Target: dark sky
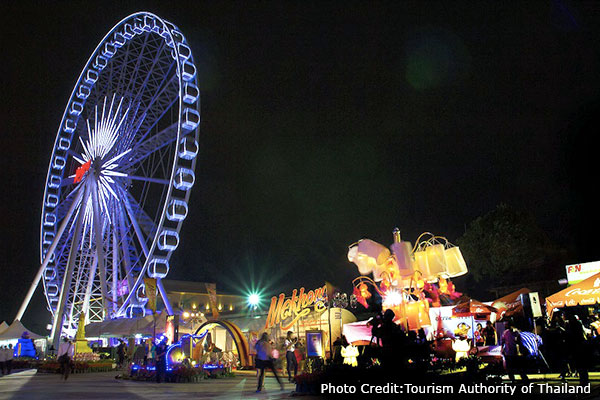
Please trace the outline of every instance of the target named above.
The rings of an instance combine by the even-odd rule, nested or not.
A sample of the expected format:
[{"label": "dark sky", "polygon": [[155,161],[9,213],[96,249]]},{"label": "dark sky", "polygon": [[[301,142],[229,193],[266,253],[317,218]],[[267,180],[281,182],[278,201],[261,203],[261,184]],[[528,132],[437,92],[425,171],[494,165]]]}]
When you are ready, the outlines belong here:
[{"label": "dark sky", "polygon": [[[348,244],[365,237],[389,244],[393,227],[400,227],[404,239],[414,241],[422,231],[431,231],[455,241],[471,220],[494,209],[501,201],[529,211],[555,240],[572,251],[572,263],[599,260],[598,236],[590,234],[600,221],[594,188],[598,185],[597,136],[600,111],[600,3],[563,1],[515,2],[397,2],[241,2],[2,2],[2,103],[2,251],[0,263],[0,321],[12,319],[39,265],[39,220],[44,182],[58,125],[76,79],[98,42],[118,21],[135,11],[148,10],[179,26],[193,49],[202,96],[201,148],[189,214],[182,231],[181,243],[171,260],[171,278],[216,281],[221,288],[241,291],[255,285],[271,295],[295,286],[315,287],[326,279],[346,288],[359,272],[345,259]],[[23,321],[33,326],[46,324],[45,303],[40,290]]]}]

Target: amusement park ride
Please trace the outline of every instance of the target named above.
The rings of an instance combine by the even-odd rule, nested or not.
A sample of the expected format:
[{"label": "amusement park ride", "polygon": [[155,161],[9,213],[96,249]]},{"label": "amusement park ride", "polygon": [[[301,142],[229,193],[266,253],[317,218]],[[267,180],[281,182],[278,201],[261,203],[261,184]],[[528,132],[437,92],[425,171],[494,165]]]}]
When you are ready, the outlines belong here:
[{"label": "amusement park ride", "polygon": [[459,247],[453,245],[444,237],[427,232],[420,235],[414,247],[410,243],[401,239],[400,230],[396,227],[393,232],[394,241],[389,249],[383,245],[369,239],[363,239],[349,246],[348,260],[356,265],[361,276],[353,280],[354,290],[352,299],[359,302],[367,309],[372,290],[381,296],[383,310],[391,309],[394,313],[394,320],[409,330],[415,330],[430,324],[429,311],[430,305],[440,307],[442,299],[457,300],[462,293],[455,292],[453,283],[449,280],[466,274],[468,269]]},{"label": "amusement park ride", "polygon": [[173,24],[147,12],[140,12],[123,19],[101,40],[84,67],[74,86],[60,124],[51,156],[42,203],[40,245],[40,268],[15,318],[21,319],[40,281],[43,285],[49,311],[52,315],[51,340],[56,349],[61,335],[74,336],[81,313],[87,323],[122,317],[144,316],[147,311],[144,277],[156,278],[158,291],[169,315],[173,312],[160,280],[169,274],[169,258],[179,243],[179,232],[187,215],[190,192],[195,180],[194,172],[198,150],[198,136],[200,95],[196,79],[196,69],[190,47],[180,30]]}]

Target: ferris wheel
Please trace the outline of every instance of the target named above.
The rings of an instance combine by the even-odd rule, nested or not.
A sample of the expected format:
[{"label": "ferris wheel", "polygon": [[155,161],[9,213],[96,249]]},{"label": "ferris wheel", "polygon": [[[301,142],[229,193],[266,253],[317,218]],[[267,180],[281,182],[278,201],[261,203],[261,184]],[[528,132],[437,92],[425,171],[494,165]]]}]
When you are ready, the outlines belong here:
[{"label": "ferris wheel", "polygon": [[[159,293],[170,315],[172,311],[160,280],[169,274],[169,258],[178,245],[181,226],[188,213],[189,192],[195,181],[194,171],[198,149],[199,105],[200,95],[196,79],[196,69],[190,48],[180,30],[173,24],[147,12],[140,12],[123,19],[99,43],[78,78],[63,115],[53,148],[45,186],[41,217],[40,256],[41,266],[32,289],[42,280],[49,309],[53,317],[51,338],[56,341],[62,334],[72,336],[76,330],[79,316],[83,312],[88,323],[110,318],[142,316],[146,313],[145,277],[156,278]],[[32,295],[31,289],[17,317],[21,317]]]}]

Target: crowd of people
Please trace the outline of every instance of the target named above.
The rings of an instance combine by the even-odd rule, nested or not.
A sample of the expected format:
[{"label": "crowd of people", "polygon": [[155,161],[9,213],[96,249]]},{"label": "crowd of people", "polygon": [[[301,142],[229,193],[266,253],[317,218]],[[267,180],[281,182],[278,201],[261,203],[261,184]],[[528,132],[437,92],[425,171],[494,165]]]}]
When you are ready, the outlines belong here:
[{"label": "crowd of people", "polygon": [[[471,338],[467,339],[466,332],[456,332],[451,339],[444,337],[428,338],[423,330],[406,332],[394,322],[394,313],[389,309],[371,319],[369,323],[372,328],[372,346],[365,347],[358,359],[358,364],[371,363],[375,356],[384,367],[409,367],[415,369],[426,369],[436,355],[443,351],[441,344],[451,340],[456,362],[471,355],[478,354],[479,349],[485,348],[486,352],[494,346],[499,346],[505,371],[511,381],[515,383],[515,375],[519,375],[523,381],[528,381],[528,373],[539,372],[547,373],[556,372],[562,380],[570,376],[578,377],[582,386],[589,382],[589,369],[600,362],[600,317],[596,315],[589,315],[576,308],[554,313],[550,323],[541,318],[534,321],[521,318],[516,320],[508,319],[498,323],[499,335],[494,324],[487,320],[484,327],[482,323],[477,323]],[[342,346],[347,345],[342,338]]]},{"label": "crowd of people", "polygon": [[[265,331],[254,345],[255,365],[257,372],[257,393],[262,390],[266,370],[271,370],[282,389],[283,389],[283,384],[277,373],[278,369],[287,370],[287,378],[289,382],[294,382],[298,373],[304,371],[305,359],[305,347],[301,340],[298,339],[292,331],[288,331],[285,338],[282,343],[278,346],[269,336]],[[286,357],[279,357],[284,353]],[[285,369],[283,364],[285,362]]]}]

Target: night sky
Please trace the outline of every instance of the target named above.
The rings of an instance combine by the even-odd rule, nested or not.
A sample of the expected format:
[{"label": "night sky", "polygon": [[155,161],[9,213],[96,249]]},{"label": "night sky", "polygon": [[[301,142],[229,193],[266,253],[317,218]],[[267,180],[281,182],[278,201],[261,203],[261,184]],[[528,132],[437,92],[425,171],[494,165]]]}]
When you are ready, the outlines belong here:
[{"label": "night sky", "polygon": [[[312,288],[328,280],[348,290],[358,270],[346,260],[347,246],[364,236],[389,245],[393,227],[400,227],[404,239],[414,241],[421,232],[430,231],[457,240],[471,220],[493,210],[501,202],[529,211],[556,242],[569,249],[572,263],[600,260],[599,235],[593,231],[600,221],[595,189],[598,185],[597,140],[600,105],[600,3],[559,0],[534,2],[404,2],[202,2],[1,2],[2,38],[2,237],[0,264],[0,320],[11,321],[39,265],[39,223],[44,183],[56,132],[74,83],[98,42],[119,20],[136,11],[150,11],[179,26],[193,49],[202,99],[201,147],[189,214],[182,229],[180,246],[171,259],[171,278],[217,282],[219,289],[241,293],[255,286],[270,296],[297,286]],[[50,320],[40,289],[23,321],[39,331]]]}]

